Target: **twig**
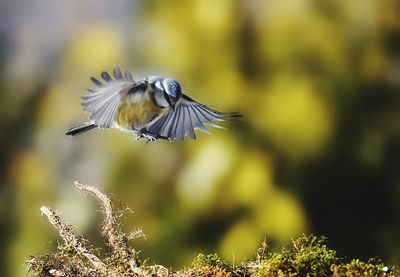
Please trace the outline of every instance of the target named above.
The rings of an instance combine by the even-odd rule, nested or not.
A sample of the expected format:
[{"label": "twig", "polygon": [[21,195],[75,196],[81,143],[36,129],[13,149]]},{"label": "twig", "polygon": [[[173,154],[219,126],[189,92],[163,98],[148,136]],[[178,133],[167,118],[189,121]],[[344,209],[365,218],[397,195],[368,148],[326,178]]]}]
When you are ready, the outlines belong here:
[{"label": "twig", "polygon": [[75,233],[72,226],[62,222],[58,214],[54,211],[48,207],[42,206],[40,209],[43,214],[47,217],[49,221],[58,231],[60,235],[68,246],[69,246],[73,249],[79,254],[85,257],[94,268],[102,272],[107,272],[107,268],[103,262],[96,256],[89,251],[85,245],[85,240],[81,237],[76,234]]},{"label": "twig", "polygon": [[115,215],[112,209],[112,203],[110,198],[95,187],[83,184],[78,181],[75,181],[75,187],[81,192],[89,194],[93,196],[98,199],[104,211],[105,218],[102,227],[102,233],[113,254],[121,258],[125,261],[127,261],[126,267],[133,267],[138,266],[135,256],[134,250],[128,246],[127,242],[130,238],[118,229],[120,225],[118,221],[119,217]]},{"label": "twig", "polygon": [[74,231],[74,227],[61,221],[59,214],[48,207],[44,206],[40,208],[41,212],[47,217],[49,221],[57,230],[64,241],[64,245],[59,245],[57,254],[51,255],[44,255],[33,257],[27,262],[28,269],[34,272],[38,272],[44,276],[70,277],[81,276],[117,277],[128,276],[141,276],[145,277],[150,276],[168,276],[169,272],[166,268],[159,266],[141,266],[137,260],[135,250],[128,245],[128,240],[140,237],[145,237],[142,231],[138,229],[128,235],[122,232],[120,227],[121,223],[122,212],[114,212],[111,199],[105,194],[95,187],[86,185],[76,181],[74,185],[78,191],[84,194],[93,196],[98,200],[104,213],[104,221],[102,225],[102,236],[109,247],[112,255],[108,255],[102,259],[95,255],[88,241]]}]

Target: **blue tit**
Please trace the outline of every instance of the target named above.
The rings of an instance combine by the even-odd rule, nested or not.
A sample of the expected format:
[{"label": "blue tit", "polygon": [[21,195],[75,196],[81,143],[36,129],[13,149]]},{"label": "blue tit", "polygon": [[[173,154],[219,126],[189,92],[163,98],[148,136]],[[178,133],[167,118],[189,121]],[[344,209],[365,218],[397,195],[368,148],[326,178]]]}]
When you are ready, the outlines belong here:
[{"label": "blue tit", "polygon": [[187,137],[196,139],[195,130],[197,129],[205,133],[209,133],[205,125],[222,128],[214,122],[234,119],[241,116],[237,113],[225,113],[219,112],[205,105],[199,103],[182,93],[181,85],[175,80],[168,78],[156,76],[150,76],[143,80],[135,81],[129,72],[122,73],[117,66],[113,71],[113,79],[108,72],[102,72],[101,76],[105,82],[101,82],[92,76],[91,80],[97,86],[93,89],[88,89],[89,94],[82,97],[82,105],[84,110],[90,114],[88,121],[67,130],[66,135],[75,136],[96,128],[105,129],[115,128],[135,134],[136,138],[142,138],[152,141],[159,139],[173,140],[183,140]]}]

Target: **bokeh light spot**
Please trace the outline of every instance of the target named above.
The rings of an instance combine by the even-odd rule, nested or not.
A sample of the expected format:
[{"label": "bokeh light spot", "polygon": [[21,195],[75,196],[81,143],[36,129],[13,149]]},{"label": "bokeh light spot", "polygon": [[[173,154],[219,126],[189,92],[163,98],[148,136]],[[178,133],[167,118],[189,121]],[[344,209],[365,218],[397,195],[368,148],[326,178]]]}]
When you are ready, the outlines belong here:
[{"label": "bokeh light spot", "polygon": [[232,146],[227,141],[219,140],[215,138],[215,140],[204,143],[198,150],[193,158],[183,170],[179,179],[178,180],[178,193],[181,199],[189,206],[196,206],[206,204],[216,192],[216,187],[220,178],[227,174],[232,164],[234,155],[233,154]]},{"label": "bokeh light spot", "polygon": [[301,233],[306,231],[307,225],[305,213],[299,202],[287,193],[276,191],[273,196],[270,197],[268,201],[258,202],[259,206],[255,209],[255,215],[256,221],[264,233],[268,236],[281,241],[286,241],[291,237],[298,235]]},{"label": "bokeh light spot", "polygon": [[257,125],[273,142],[278,148],[292,158],[298,158],[317,153],[321,150],[330,137],[332,126],[332,119],[330,111],[326,102],[310,80],[305,77],[282,74],[273,79],[272,83],[266,90],[262,107],[260,107],[255,119]]},{"label": "bokeh light spot", "polygon": [[263,237],[263,235],[257,228],[254,223],[247,220],[243,220],[235,224],[225,235],[221,242],[219,249],[223,258],[229,261],[235,259],[235,262],[239,262],[254,255],[254,249],[257,249],[261,242]]},{"label": "bokeh light spot", "polygon": [[234,178],[233,179],[231,190],[236,200],[240,203],[246,204],[251,206],[261,200],[264,201],[268,198],[268,194],[272,188],[272,167],[271,162],[267,161],[264,156],[259,153],[251,151],[245,155],[241,161]]}]

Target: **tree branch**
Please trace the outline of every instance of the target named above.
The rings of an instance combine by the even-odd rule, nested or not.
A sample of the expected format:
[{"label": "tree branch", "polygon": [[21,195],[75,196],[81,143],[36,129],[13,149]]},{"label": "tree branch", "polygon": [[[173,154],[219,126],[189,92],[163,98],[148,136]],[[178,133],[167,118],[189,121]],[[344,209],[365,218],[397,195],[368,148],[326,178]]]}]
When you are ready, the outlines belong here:
[{"label": "tree branch", "polygon": [[130,238],[120,230],[120,217],[113,212],[112,207],[112,202],[110,198],[95,187],[83,184],[76,180],[74,184],[79,191],[83,193],[88,194],[96,198],[99,202],[103,210],[104,214],[104,221],[102,225],[102,234],[107,244],[111,249],[113,255],[121,258],[121,260],[127,261],[126,267],[134,267],[138,266],[135,253],[133,249],[129,247],[127,243]]},{"label": "tree branch", "polygon": [[103,272],[107,271],[105,264],[96,256],[90,252],[86,246],[86,240],[81,236],[77,235],[74,231],[72,226],[62,222],[58,213],[57,213],[48,207],[42,206],[40,210],[48,219],[51,224],[57,229],[60,235],[63,239],[66,245],[75,251],[80,255],[86,258],[93,267]]}]

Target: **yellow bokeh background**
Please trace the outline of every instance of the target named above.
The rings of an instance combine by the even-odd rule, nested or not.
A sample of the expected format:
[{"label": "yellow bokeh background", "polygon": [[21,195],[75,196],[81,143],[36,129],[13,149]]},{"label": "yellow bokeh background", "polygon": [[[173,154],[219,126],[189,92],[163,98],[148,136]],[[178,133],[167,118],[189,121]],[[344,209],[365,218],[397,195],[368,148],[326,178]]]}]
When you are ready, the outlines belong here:
[{"label": "yellow bokeh background", "polygon": [[[327,235],[343,256],[380,256],[389,261],[400,262],[400,246],[397,237],[399,229],[399,144],[400,134],[399,21],[395,11],[396,1],[230,1],[226,0],[164,1],[76,1],[48,4],[35,0],[26,7],[16,4],[7,8],[10,15],[2,18],[5,46],[0,48],[0,56],[4,61],[1,73],[1,145],[0,246],[2,250],[0,276],[25,276],[24,262],[32,255],[55,249],[57,234],[40,215],[39,206],[49,205],[60,211],[63,217],[97,245],[102,245],[98,233],[101,216],[94,203],[79,196],[72,188],[73,180],[100,186],[118,201],[127,204],[135,213],[127,215],[123,228],[127,232],[139,227],[147,234],[148,241],[136,240],[133,247],[141,251],[140,256],[176,269],[188,265],[199,252],[216,253],[235,263],[252,258],[264,239],[273,248],[279,248],[303,232]],[[224,124],[226,130],[214,129],[211,135],[199,134],[196,141],[146,143],[136,140],[129,134],[113,130],[96,130],[72,139],[64,135],[66,128],[87,119],[80,106],[80,97],[90,85],[89,78],[117,65],[132,72],[136,80],[151,75],[172,76],[180,82],[184,92],[191,97],[220,111],[238,111],[244,116],[241,120]]]}]

